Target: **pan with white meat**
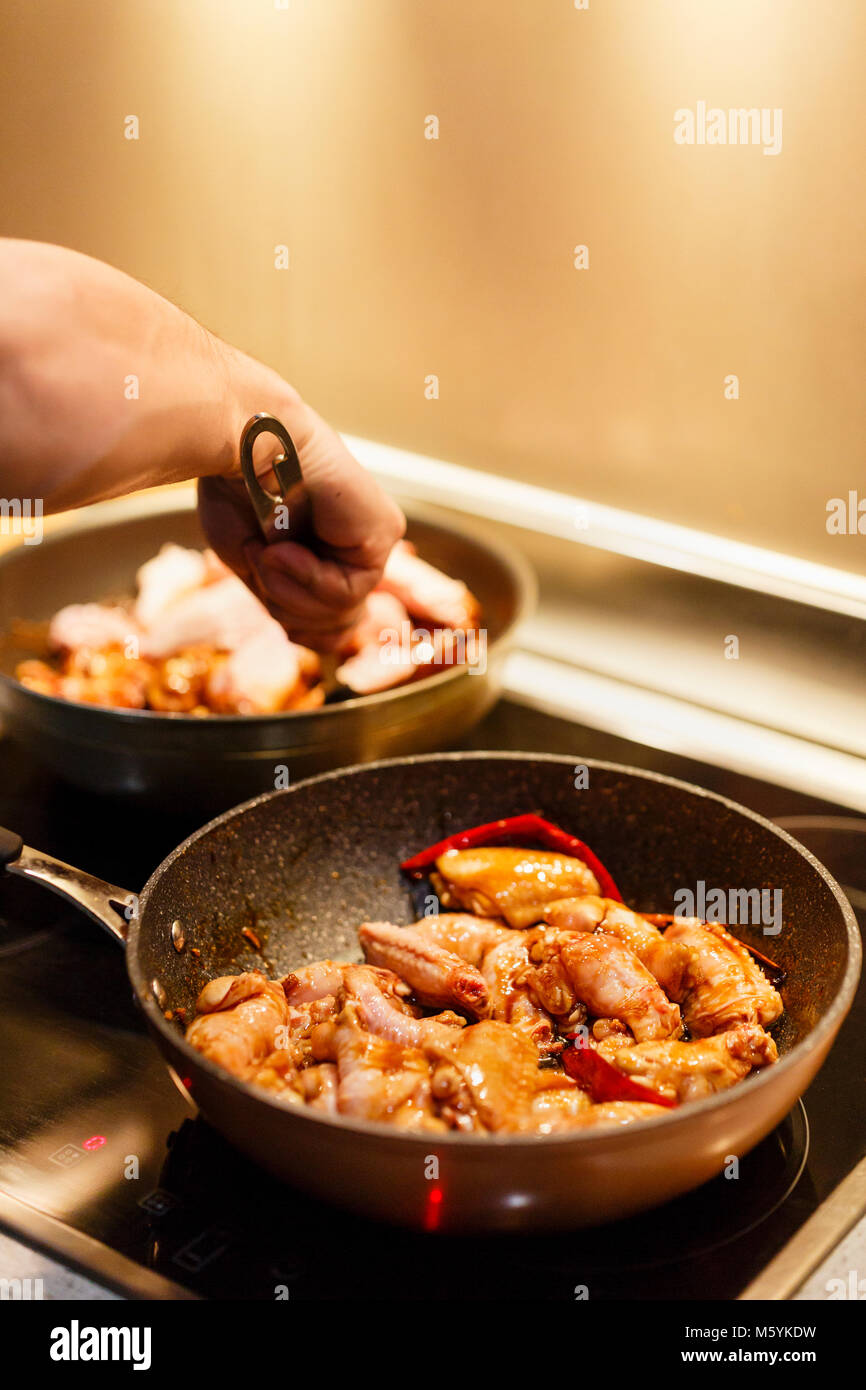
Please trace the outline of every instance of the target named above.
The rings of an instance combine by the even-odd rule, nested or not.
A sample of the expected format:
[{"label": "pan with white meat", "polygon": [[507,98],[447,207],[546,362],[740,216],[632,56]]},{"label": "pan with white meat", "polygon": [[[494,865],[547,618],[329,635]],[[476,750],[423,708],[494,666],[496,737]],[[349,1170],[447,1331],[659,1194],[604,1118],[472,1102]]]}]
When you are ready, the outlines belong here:
[{"label": "pan with white meat", "polygon": [[[48,627],[49,658],[20,661],[15,675],[28,689],[74,701],[118,708],[189,714],[265,714],[316,709],[327,698],[317,654],[293,642],[250,590],[210,551],[202,552],[171,543],[137,570],[135,600],[128,603],[87,603],[67,605],[55,614]],[[344,642],[336,675],[338,684],[353,695],[373,694],[418,679],[431,670],[462,661],[467,644],[456,639],[477,631],[481,608],[464,583],[447,576],[419,557],[410,542],[400,541],[389,558],[380,586],[368,597],[360,621]]]}]

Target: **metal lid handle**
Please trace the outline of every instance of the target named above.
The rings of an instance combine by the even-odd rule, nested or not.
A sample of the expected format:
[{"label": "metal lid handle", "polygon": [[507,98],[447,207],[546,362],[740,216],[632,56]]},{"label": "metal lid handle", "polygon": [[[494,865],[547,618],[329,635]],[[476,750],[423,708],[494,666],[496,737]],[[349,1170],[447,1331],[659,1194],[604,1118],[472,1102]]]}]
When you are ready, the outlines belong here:
[{"label": "metal lid handle", "polygon": [[[275,511],[278,506],[287,504],[290,493],[303,483],[303,474],[295,445],[286,427],[276,418],[264,412],[260,412],[250,418],[243,430],[240,449],[240,465],[246,489],[263,533],[269,536],[273,525]],[[279,494],[270,493],[263,487],[256,474],[253,462],[253,448],[256,438],[265,433],[274,435],[282,445],[284,452],[274,460],[271,466],[280,488]]]}]

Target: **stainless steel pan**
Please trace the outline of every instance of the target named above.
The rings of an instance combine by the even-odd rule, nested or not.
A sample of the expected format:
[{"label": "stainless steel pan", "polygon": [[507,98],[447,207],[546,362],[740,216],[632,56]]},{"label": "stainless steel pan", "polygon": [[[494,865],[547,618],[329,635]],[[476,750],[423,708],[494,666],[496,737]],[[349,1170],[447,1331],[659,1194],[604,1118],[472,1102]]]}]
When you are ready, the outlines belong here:
[{"label": "stainless steel pan", "polygon": [[[108,709],[65,701],[28,690],[14,679],[15,665],[32,652],[8,641],[0,645],[0,715],[7,730],[56,773],[80,786],[168,808],[181,804],[211,814],[279,785],[276,769],[285,765],[292,780],[329,767],[436,748],[455,740],[483,717],[498,695],[506,652],[517,623],[530,607],[535,589],[528,565],[501,548],[432,519],[416,508],[408,508],[408,535],[424,558],[467,583],[481,601],[487,638],[486,666],[478,671],[458,666],[381,694],[343,700],[314,711],[262,716],[192,716]],[[158,495],[123,504],[99,504],[35,546],[21,545],[0,558],[0,634],[8,634],[17,621],[44,621],[66,603],[120,597],[133,593],[135,570],[168,540],[195,547],[204,544],[193,501],[185,505]]]},{"label": "stainless steel pan", "polygon": [[[589,788],[574,790],[573,759],[529,754],[465,753],[396,760],[325,774],[229,811],[186,840],[151,874],[131,922],[124,917],[127,892],[26,849],[5,832],[2,856],[11,872],[34,878],[77,902],[126,946],[129,976],[153,1037],[179,1080],[214,1127],[273,1174],[326,1199],[378,1219],[423,1226],[430,1192],[430,1155],[439,1159],[440,1228],[449,1231],[544,1229],[596,1224],[658,1204],[713,1177],[733,1155],[742,1157],[786,1115],[822,1064],[854,996],[860,969],[860,940],[854,914],[836,883],[810,852],[773,824],[722,797],[672,779],[616,765],[589,762]],[[627,901],[642,910],[670,911],[675,890],[703,881],[715,888],[782,888],[784,926],[768,949],[788,971],[785,1017],[775,1029],[781,1060],[726,1092],[628,1128],[551,1136],[513,1137],[411,1134],[296,1109],[230,1076],[187,1045],[173,1013],[191,1010],[205,979],[263,965],[279,975],[308,960],[355,955],[356,926],[366,918],[414,919],[397,864],[408,854],[461,827],[535,809],[587,840],[612,871]],[[250,925],[264,942],[260,956],[240,933]],[[759,929],[736,928],[739,934],[768,950]]]}]

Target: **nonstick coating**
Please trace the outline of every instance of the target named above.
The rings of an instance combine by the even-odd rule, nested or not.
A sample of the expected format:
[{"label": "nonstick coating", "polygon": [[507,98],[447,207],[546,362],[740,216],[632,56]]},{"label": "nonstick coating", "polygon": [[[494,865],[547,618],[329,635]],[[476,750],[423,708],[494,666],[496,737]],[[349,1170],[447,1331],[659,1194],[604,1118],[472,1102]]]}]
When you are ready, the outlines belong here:
[{"label": "nonstick coating", "polygon": [[[785,1018],[776,1040],[785,1049],[809,1031],[837,993],[847,964],[847,937],[837,898],[806,852],[764,821],[744,814],[730,802],[660,778],[599,765],[591,767],[591,786],[576,792],[571,760],[469,754],[452,758],[421,759],[333,774],[229,813],[186,841],[152,878],[131,965],[144,981],[161,980],[169,1009],[191,1011],[202,985],[215,976],[257,969],[280,976],[313,959],[360,959],[356,928],[367,919],[409,924],[416,918],[399,861],[455,830],[535,809],[589,842],[613,874],[627,903],[644,912],[671,912],[674,891],[703,880],[709,888],[782,888],[784,924],[778,937],[763,937],[761,930],[738,926],[736,932],[786,968]],[[171,925],[181,919],[186,946],[181,955],[171,946]],[[247,926],[264,945],[260,953],[241,933]]]},{"label": "nonstick coating", "polygon": [[[148,885],[142,924],[129,959],[141,982],[159,978],[170,1008],[191,1011],[202,984],[217,975],[256,968],[278,975],[320,958],[358,959],[357,926],[367,918],[409,924],[416,916],[398,863],[416,850],[464,827],[535,809],[587,840],[614,875],[627,903],[642,911],[672,911],[674,891],[703,879],[708,888],[783,888],[783,929],[777,937],[764,937],[759,929],[736,927],[737,932],[787,969],[786,1019],[776,1036],[781,1048],[806,1035],[839,990],[847,961],[846,926],[832,888],[807,853],[779,831],[720,798],[663,778],[592,764],[588,789],[574,789],[574,763],[566,759],[482,754],[406,761],[329,775],[231,812],[192,837],[167,860]],[[179,955],[170,943],[173,921],[181,920],[187,948]],[[260,954],[241,933],[246,926],[263,942]]]},{"label": "nonstick coating", "polygon": [[[859,939],[852,911],[834,882],[809,852],[767,821],[720,797],[654,774],[589,761],[589,787],[575,790],[575,759],[527,754],[465,753],[407,759],[326,774],[227,813],[188,839],[156,871],[145,888],[128,947],[130,974],[158,1042],[212,1122],[273,1171],[371,1214],[418,1222],[418,1211],[390,1210],[356,1182],[360,1149],[346,1168],[341,1150],[367,1132],[377,1164],[389,1163],[393,1147],[432,1142],[376,1126],[311,1116],[233,1079],[186,1046],[177,1020],[166,1022],[164,1011],[185,1010],[187,1019],[207,978],[257,968],[278,976],[319,957],[359,958],[356,929],[366,918],[408,923],[416,917],[398,862],[429,843],[473,824],[536,810],[587,841],[611,871],[628,903],[645,911],[671,911],[677,887],[783,889],[783,927],[778,937],[740,926],[735,930],[788,970],[785,1019],[773,1031],[782,1054],[804,1042],[826,1014],[825,1024],[787,1059],[731,1091],[675,1112],[682,1172],[665,1157],[654,1184],[633,1171],[616,1191],[615,1158],[604,1169],[609,1214],[621,1214],[695,1185],[722,1166],[724,1152],[742,1153],[779,1120],[818,1067],[852,999],[859,968]],[[668,1117],[608,1133],[532,1138],[537,1156],[559,1146],[635,1155],[636,1130],[661,1130]],[[509,1225],[499,1209],[481,1210],[503,1172],[495,1167],[466,1191],[481,1226]],[[527,1140],[447,1136],[463,1153],[481,1144],[517,1148]],[[740,1108],[746,1090],[753,1098],[748,1122],[725,1128],[723,1108]],[[558,1197],[561,1219],[578,1224],[598,1217],[565,1209],[572,1186]],[[179,954],[171,944],[171,927],[180,920],[186,947]],[[537,1184],[549,1184],[555,1177],[539,1162],[530,1169]],[[241,933],[247,926],[262,943],[261,955]],[[299,1146],[311,1145],[309,1164],[299,1165]],[[536,1224],[552,1225],[554,1212],[540,1210]],[[153,997],[154,980],[166,994],[160,1006]],[[689,1144],[703,1116],[702,1142]],[[784,1108],[772,1111],[773,1087]],[[407,1182],[394,1168],[394,1189]],[[765,1097],[766,1123],[761,1117],[759,1095]],[[319,1136],[322,1159],[313,1163]]]}]

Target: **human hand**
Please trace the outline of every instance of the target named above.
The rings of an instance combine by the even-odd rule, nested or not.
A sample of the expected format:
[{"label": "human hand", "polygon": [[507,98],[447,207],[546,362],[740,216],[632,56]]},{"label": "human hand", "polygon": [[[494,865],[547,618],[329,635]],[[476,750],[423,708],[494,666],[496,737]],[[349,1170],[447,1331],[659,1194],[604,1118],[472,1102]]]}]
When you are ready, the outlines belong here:
[{"label": "human hand", "polygon": [[[290,527],[296,539],[264,538],[240,476],[203,477],[199,481],[199,513],[208,541],[221,559],[245,581],[296,642],[326,653],[335,650],[357,619],[366,596],[378,582],[389,553],[406,528],[404,515],[368,472],[351,455],[339,435],[293,392],[288,392],[278,414],[294,440],[304,476],[305,497],[300,507],[292,505]],[[273,489],[270,465],[280,448],[273,436],[261,436],[256,443],[254,459],[257,475],[269,491]]]}]

